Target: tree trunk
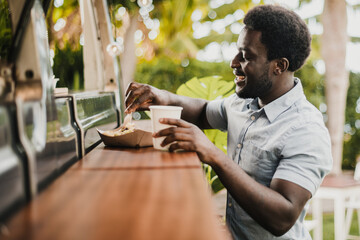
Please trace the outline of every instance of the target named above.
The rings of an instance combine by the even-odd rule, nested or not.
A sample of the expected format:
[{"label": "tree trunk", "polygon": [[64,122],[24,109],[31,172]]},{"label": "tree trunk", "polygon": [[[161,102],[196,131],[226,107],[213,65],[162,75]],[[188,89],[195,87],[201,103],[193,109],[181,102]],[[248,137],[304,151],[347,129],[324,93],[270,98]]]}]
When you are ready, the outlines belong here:
[{"label": "tree trunk", "polygon": [[332,174],[341,174],[343,142],[345,115],[346,99],[349,82],[349,74],[345,67],[346,51],[346,47],[348,39],[347,32],[347,23],[346,0],[325,0],[324,10],[322,16],[323,29],[322,42],[322,56],[324,60],[326,68],[325,77],[325,92],[327,107],[328,120],[327,125],[330,133],[331,139],[333,162]]},{"label": "tree trunk", "polygon": [[134,35],[137,29],[138,25],[138,14],[135,14],[130,17],[129,21],[129,25],[126,31],[124,38],[124,51],[121,57],[121,67],[122,81],[123,83],[121,87],[122,95],[123,96],[125,96],[126,87],[127,87],[129,83],[133,81],[135,71],[136,67],[137,58],[135,54],[136,46]]}]

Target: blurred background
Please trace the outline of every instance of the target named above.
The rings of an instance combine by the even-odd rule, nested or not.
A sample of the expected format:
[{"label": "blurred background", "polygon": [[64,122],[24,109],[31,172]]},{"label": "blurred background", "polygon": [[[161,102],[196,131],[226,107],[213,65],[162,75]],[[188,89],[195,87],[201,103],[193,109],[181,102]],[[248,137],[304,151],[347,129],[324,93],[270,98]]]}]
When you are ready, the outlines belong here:
[{"label": "blurred background", "polygon": [[[290,0],[264,1],[254,0],[107,0],[114,40],[121,52],[119,56],[122,78],[123,82],[135,81],[148,84],[180,94],[211,99],[224,97],[232,93],[233,75],[229,63],[237,52],[236,43],[237,37],[243,26],[243,17],[251,7],[261,4],[278,4],[294,10],[306,21],[312,34],[312,52],[304,67],[294,74],[302,80],[307,99],[322,112],[332,138],[334,162],[333,174],[337,174],[353,169],[360,156],[360,29],[357,25],[360,21],[360,0],[339,1],[319,0],[308,1]],[[47,16],[48,34],[51,51],[51,62],[55,76],[59,78],[58,87],[67,87],[72,90],[77,91],[84,89],[84,66],[82,56],[83,39],[79,4],[77,0],[54,0],[48,10]],[[11,32],[7,27],[1,27],[0,56],[6,55]],[[206,134],[226,153],[226,136],[211,131]],[[7,11],[6,1],[1,1],[1,11]],[[0,26],[5,26],[10,23],[1,18]],[[203,92],[211,86],[212,92]]]},{"label": "blurred background", "polygon": [[[230,62],[237,52],[236,43],[238,35],[243,27],[243,18],[250,8],[262,4],[278,4],[293,10],[300,15],[308,25],[312,35],[312,52],[305,64],[295,75],[301,79],[307,99],[322,112],[324,121],[329,130],[332,143],[332,152],[334,161],[332,175],[351,174],[360,158],[360,0],[210,0],[102,0],[107,2],[113,40],[108,49],[109,55],[117,57],[121,74],[121,80],[124,86],[133,81],[144,83],[179,94],[211,100],[228,96],[234,92],[234,76],[230,67]],[[65,87],[74,92],[85,91],[83,50],[84,42],[81,12],[78,0],[52,0],[46,14],[47,34],[50,48],[51,64],[55,78],[60,78],[56,87]],[[9,57],[12,38],[10,14],[7,0],[0,0],[0,64]],[[214,144],[226,152],[226,133],[215,130],[205,130],[205,133]],[[214,193],[218,193],[223,187],[215,174],[209,166],[203,165],[205,173]],[[324,223],[324,239],[333,239],[333,215],[326,215]],[[358,229],[357,221],[353,221],[351,228],[353,232]],[[145,112],[134,116],[138,118],[147,118]],[[220,207],[224,208],[223,200]],[[49,2],[41,0],[42,4]]]}]

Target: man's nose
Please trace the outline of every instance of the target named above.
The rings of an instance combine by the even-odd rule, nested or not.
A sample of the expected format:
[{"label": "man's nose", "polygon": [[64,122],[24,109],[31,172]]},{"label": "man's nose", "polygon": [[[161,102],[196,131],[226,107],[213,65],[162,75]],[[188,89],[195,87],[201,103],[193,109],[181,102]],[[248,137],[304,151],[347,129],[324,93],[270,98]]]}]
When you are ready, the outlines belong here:
[{"label": "man's nose", "polygon": [[239,62],[238,56],[235,56],[231,62],[230,63],[230,67],[233,68],[237,68],[241,67],[240,60]]}]

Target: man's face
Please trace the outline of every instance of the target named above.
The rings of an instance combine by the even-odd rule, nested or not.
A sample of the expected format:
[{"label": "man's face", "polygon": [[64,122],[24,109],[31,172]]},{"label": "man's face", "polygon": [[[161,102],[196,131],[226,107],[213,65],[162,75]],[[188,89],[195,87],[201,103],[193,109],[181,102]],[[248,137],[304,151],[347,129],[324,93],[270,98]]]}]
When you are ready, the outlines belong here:
[{"label": "man's face", "polygon": [[254,98],[259,97],[260,99],[268,94],[272,86],[271,76],[269,71],[270,63],[267,59],[267,48],[260,42],[261,32],[244,28],[240,33],[237,44],[238,49],[238,53],[231,62],[231,66],[236,77],[234,81],[236,85],[236,92],[239,97],[244,98]]}]

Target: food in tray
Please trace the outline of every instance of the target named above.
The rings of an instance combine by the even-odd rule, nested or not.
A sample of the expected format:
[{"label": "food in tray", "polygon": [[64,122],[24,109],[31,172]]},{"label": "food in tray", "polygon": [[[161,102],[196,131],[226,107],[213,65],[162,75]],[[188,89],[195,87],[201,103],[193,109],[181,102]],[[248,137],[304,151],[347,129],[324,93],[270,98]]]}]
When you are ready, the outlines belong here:
[{"label": "food in tray", "polygon": [[135,128],[135,124],[131,122],[130,122],[121,127],[114,130],[112,130],[104,131],[103,134],[104,134],[111,137],[124,135],[129,133],[134,132]]},{"label": "food in tray", "polygon": [[119,147],[143,147],[152,146],[152,134],[150,121],[146,120],[140,121],[136,121],[132,122],[130,117],[125,117],[123,125],[115,129],[109,130],[103,130],[97,129],[98,132],[102,140],[106,146]]}]

